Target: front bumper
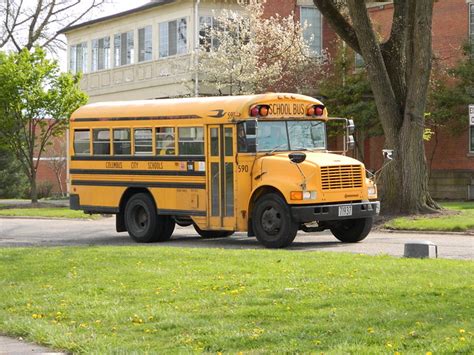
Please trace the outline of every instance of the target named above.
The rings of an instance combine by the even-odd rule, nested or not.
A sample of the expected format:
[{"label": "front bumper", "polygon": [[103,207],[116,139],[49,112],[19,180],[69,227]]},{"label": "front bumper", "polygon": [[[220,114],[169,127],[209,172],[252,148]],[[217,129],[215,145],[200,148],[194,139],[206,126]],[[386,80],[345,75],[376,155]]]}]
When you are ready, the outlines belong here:
[{"label": "front bumper", "polygon": [[[308,205],[290,206],[292,216],[293,220],[299,223],[307,223],[317,221],[352,219],[371,217],[379,214],[380,208],[380,201],[364,201],[366,202],[354,203],[346,203],[326,205]],[[345,207],[347,206],[352,206],[352,211],[351,215],[339,216],[340,207]]]}]

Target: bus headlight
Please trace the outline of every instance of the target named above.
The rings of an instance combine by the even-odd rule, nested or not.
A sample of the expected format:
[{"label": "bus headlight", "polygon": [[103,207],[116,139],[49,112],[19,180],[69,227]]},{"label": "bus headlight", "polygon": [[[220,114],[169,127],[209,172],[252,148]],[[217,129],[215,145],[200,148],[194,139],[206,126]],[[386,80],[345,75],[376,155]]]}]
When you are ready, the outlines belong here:
[{"label": "bus headlight", "polygon": [[377,193],[377,190],[375,186],[369,186],[368,189],[368,194],[369,196],[374,195],[378,194]]},{"label": "bus headlight", "polygon": [[315,200],[317,196],[316,191],[291,191],[290,194],[290,199],[293,200]]}]

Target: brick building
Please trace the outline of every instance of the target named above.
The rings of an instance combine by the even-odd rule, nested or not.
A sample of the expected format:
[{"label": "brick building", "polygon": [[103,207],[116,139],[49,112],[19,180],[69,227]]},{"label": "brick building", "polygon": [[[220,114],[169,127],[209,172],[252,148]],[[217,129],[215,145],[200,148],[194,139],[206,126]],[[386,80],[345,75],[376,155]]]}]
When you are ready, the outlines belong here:
[{"label": "brick building", "polygon": [[[465,129],[459,133],[453,133],[449,126],[436,131],[430,141],[425,144],[426,156],[430,169],[430,191],[435,199],[474,199],[474,126],[469,126],[468,108],[466,107]],[[433,21],[433,54],[437,64],[446,67],[454,67],[462,58],[462,47],[468,41],[474,41],[474,1],[458,0],[442,0],[434,2]],[[375,28],[383,35],[388,35],[393,12],[393,5],[389,3],[372,6],[369,10]],[[382,157],[380,153],[384,143],[383,137],[375,137],[366,140],[364,145],[365,151],[365,162],[368,168],[377,169],[382,165]]]},{"label": "brick building", "polygon": [[[238,1],[186,0],[156,0],[138,8],[73,26],[62,30],[68,41],[68,66],[70,71],[84,73],[80,87],[90,95],[90,102],[113,100],[147,99],[200,94],[210,94],[199,87],[199,77],[189,71],[192,50],[199,45],[199,33],[221,9],[238,9]],[[474,140],[474,126],[470,130],[466,116],[466,131],[454,137],[448,130],[436,133],[436,138],[427,144],[427,156],[431,163],[431,186],[435,198],[474,198],[474,193],[468,195],[468,189],[474,185],[474,143],[468,144]],[[474,39],[474,1],[458,0],[440,0],[435,3],[433,21],[433,47],[435,55],[448,66],[454,65],[461,57],[461,44],[470,37]],[[311,0],[267,0],[265,15],[270,16],[276,13],[285,16],[293,12],[296,18],[311,25],[305,31],[305,37],[311,38],[311,47],[315,53],[325,50],[334,55],[336,34],[332,31]],[[369,9],[375,28],[382,34],[389,32],[393,9],[392,2],[372,2]],[[368,168],[377,169],[382,163],[381,150],[383,146],[383,136],[365,140],[365,163]],[[192,85],[182,85],[185,81]]]}]

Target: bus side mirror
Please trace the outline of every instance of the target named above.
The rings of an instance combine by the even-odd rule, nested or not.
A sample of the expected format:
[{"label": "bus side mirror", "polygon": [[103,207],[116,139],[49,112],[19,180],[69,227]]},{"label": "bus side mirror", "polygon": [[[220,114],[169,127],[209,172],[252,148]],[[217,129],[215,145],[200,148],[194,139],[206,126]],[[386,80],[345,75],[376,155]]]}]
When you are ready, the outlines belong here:
[{"label": "bus side mirror", "polygon": [[351,119],[350,118],[347,122],[347,129],[348,135],[353,135],[355,131],[355,125],[353,120]]},{"label": "bus side mirror", "polygon": [[349,150],[353,150],[355,147],[355,141],[353,136],[351,135],[349,135],[347,141],[347,149]]},{"label": "bus side mirror", "polygon": [[295,153],[290,153],[288,156],[291,162],[297,164],[302,163],[306,158],[306,154],[301,152],[293,152]]}]

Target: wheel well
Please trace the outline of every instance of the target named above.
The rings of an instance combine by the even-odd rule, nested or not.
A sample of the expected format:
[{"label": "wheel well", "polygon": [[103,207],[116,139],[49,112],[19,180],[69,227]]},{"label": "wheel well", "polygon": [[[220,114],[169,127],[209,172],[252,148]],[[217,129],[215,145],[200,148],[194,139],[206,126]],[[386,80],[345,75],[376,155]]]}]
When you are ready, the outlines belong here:
[{"label": "wheel well", "polygon": [[156,208],[156,203],[151,193],[148,189],[144,188],[128,188],[123,194],[120,201],[119,206],[119,211],[116,215],[116,231],[119,232],[126,231],[125,221],[124,217],[124,213],[125,207],[129,199],[134,195],[138,193],[145,193],[151,196]]},{"label": "wheel well", "polygon": [[255,193],[253,193],[249,203],[248,214],[248,235],[253,237],[254,233],[252,223],[252,214],[254,206],[259,197],[260,197],[268,193],[275,193],[279,195],[285,200],[284,196],[283,195],[279,190],[272,186],[262,186],[253,192]]}]

